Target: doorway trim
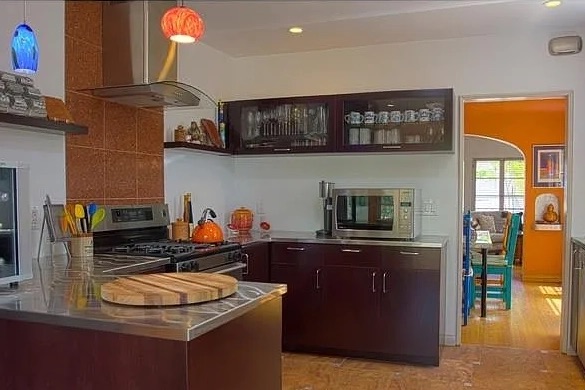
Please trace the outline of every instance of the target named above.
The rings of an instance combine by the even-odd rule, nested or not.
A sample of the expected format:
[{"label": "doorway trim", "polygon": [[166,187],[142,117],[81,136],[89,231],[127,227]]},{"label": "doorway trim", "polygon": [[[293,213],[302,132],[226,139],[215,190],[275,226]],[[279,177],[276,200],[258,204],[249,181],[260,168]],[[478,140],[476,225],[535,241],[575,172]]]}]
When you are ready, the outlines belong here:
[{"label": "doorway trim", "polygon": [[[562,259],[562,300],[560,338],[560,351],[564,353],[575,354],[569,344],[570,324],[571,264],[571,246],[572,208],[573,164],[573,122],[574,92],[570,90],[545,92],[468,95],[461,95],[458,99],[459,126],[458,149],[458,208],[460,212],[457,225],[459,233],[463,231],[464,196],[464,171],[465,103],[476,102],[498,102],[541,99],[567,98],[566,126],[565,133],[566,155],[566,182],[563,200],[565,206],[561,214],[565,223]],[[462,320],[462,278],[457,276],[457,315],[456,344],[461,346]],[[457,259],[462,259],[463,253],[463,235],[458,233]],[[462,261],[457,261],[457,275],[462,275],[463,267]]]}]

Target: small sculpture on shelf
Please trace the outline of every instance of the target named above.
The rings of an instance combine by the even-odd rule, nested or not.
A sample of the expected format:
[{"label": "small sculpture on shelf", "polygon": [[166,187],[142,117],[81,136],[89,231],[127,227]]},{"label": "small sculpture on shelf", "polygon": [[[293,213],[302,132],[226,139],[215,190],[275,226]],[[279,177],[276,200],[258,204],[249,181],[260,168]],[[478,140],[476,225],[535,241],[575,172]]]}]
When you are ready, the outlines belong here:
[{"label": "small sculpture on shelf", "polygon": [[558,223],[558,219],[559,219],[558,213],[554,211],[554,205],[551,203],[547,205],[546,211],[543,215],[543,221],[547,223]]},{"label": "small sculpture on shelf", "polygon": [[189,133],[191,137],[191,142],[198,144],[206,144],[205,134],[202,131],[198,125],[196,121],[192,121],[189,129]]}]

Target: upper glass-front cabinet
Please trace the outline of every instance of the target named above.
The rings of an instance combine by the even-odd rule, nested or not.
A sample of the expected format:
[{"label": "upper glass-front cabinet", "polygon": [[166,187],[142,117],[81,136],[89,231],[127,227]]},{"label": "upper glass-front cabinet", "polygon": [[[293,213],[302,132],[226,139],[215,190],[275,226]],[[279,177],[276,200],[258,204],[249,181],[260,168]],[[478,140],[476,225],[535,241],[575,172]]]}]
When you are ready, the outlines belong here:
[{"label": "upper glass-front cabinet", "polygon": [[452,115],[453,94],[451,89],[396,91],[344,95],[338,97],[340,130],[339,149],[345,151],[428,151],[453,151],[453,138]]},{"label": "upper glass-front cabinet", "polygon": [[330,151],[334,145],[332,134],[332,112],[334,107],[332,99],[316,97],[307,98],[273,99],[268,100],[232,102],[228,103],[228,121],[231,135],[235,142],[235,153],[248,154],[310,152]]}]

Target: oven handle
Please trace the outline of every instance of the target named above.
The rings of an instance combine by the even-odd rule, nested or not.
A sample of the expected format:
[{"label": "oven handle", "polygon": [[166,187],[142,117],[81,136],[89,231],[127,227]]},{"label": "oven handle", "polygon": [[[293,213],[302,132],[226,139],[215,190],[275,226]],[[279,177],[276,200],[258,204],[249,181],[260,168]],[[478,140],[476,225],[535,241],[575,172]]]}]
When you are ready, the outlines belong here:
[{"label": "oven handle", "polygon": [[245,268],[246,266],[246,264],[241,262],[233,263],[236,264],[232,267],[227,268],[218,270],[219,271],[213,271],[213,269],[207,270],[206,271],[206,272],[222,274],[227,273],[241,269]]}]

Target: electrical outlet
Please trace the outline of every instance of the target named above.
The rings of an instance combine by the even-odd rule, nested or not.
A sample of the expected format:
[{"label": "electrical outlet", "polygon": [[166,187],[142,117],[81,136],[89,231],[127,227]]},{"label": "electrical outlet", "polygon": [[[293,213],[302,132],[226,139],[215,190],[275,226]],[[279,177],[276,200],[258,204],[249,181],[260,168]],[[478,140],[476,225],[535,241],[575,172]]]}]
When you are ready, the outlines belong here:
[{"label": "electrical outlet", "polygon": [[437,215],[436,204],[432,200],[428,200],[423,202],[422,213],[422,215],[429,216],[435,216]]},{"label": "electrical outlet", "polygon": [[35,205],[32,209],[31,218],[31,228],[33,231],[41,229],[40,228],[40,222],[41,224],[39,208]]}]

